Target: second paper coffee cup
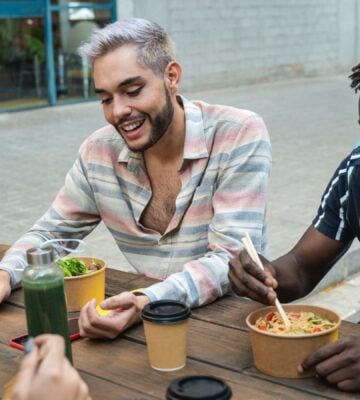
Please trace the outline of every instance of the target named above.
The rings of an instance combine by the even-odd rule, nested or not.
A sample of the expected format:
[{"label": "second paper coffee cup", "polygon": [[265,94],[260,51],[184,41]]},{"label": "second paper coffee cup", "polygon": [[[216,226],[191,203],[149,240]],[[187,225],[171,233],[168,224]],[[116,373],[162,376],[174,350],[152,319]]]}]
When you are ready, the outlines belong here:
[{"label": "second paper coffee cup", "polygon": [[142,309],[142,316],[149,360],[151,367],[157,370],[164,371],[172,371],[180,369],[184,367],[186,362],[187,348],[188,323],[191,312],[189,307],[185,304],[181,302],[173,300],[160,300],[149,303]]}]

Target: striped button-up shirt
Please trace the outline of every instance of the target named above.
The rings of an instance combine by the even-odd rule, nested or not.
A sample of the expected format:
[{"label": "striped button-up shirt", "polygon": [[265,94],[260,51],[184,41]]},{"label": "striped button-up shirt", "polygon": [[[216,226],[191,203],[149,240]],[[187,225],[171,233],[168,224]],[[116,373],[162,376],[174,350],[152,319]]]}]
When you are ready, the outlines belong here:
[{"label": "striped button-up shirt", "polygon": [[142,154],[130,151],[125,142],[112,126],[107,126],[91,134],[81,146],[77,159],[66,177],[65,183],[47,212],[28,232],[13,245],[0,264],[0,268],[10,272],[12,287],[20,283],[22,270],[26,264],[25,253],[27,248],[41,245],[44,241],[55,238],[83,238],[93,230],[101,220],[105,223],[123,254],[138,273],[157,278],[160,282],[141,291],[152,300],[164,298],[181,300],[193,307],[211,302],[229,291],[228,261],[242,249],[241,240],[245,232],[249,233],[258,252],[264,253],[266,246],[266,208],[268,181],[271,165],[271,148],[268,133],[262,119],[251,111],[216,105],[210,105],[200,101],[191,102],[182,97],[186,121],[185,140],[182,165],[178,172],[181,182],[181,188],[176,200],[176,211],[163,235],[141,224],[141,216],[152,196],[151,187]]}]

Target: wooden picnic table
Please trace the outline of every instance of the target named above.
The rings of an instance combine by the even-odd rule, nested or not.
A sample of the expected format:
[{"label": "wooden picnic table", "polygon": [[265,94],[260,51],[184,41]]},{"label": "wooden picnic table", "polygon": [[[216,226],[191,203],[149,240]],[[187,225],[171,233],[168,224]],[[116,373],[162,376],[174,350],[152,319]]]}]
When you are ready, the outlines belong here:
[{"label": "wooden picnic table", "polygon": [[[231,387],[234,400],[243,399],[269,400],[278,399],[300,400],[307,399],[360,399],[359,393],[344,393],[317,378],[297,379],[283,379],[270,377],[261,373],[254,367],[248,331],[245,321],[247,314],[262,305],[243,298],[228,295],[213,303],[193,310],[189,325],[188,356],[186,365],[183,369],[173,372],[160,372],[152,369],[148,362],[143,328],[142,324],[133,327],[114,340],[95,340],[80,338],[72,343],[74,365],[89,386],[93,399],[110,400],[126,399],[130,400],[165,399],[166,388],[173,379],[184,376],[197,374],[214,376],[224,379]],[[0,382],[1,388],[17,372],[23,353],[9,346],[8,339],[26,332],[26,324],[22,288],[14,291],[10,298],[0,306]],[[149,278],[108,268],[106,272],[106,295],[110,296],[124,291],[147,286],[157,281]],[[341,328],[341,335],[360,334],[360,325],[343,321]]]}]

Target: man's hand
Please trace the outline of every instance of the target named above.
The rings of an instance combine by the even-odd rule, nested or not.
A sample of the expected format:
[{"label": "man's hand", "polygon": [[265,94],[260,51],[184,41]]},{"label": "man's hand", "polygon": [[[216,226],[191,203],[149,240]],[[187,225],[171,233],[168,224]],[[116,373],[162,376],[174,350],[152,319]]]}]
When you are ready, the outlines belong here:
[{"label": "man's hand", "polygon": [[261,257],[265,270],[263,270],[253,261],[245,250],[240,252],[239,256],[231,260],[229,264],[229,278],[234,292],[239,295],[249,297],[256,301],[267,304],[274,304],[276,298],[276,294],[274,290],[278,284],[274,277],[275,271],[273,267],[265,258]]},{"label": "man's hand", "polygon": [[106,316],[100,316],[96,310],[96,300],[94,299],[89,302],[82,308],[79,319],[80,335],[85,337],[96,338],[106,338],[113,339],[134,324],[141,321],[141,310],[150,300],[146,295],[136,296],[129,292],[125,292],[109,298],[101,302],[100,306],[104,309],[109,309],[112,311]]},{"label": "man's hand", "polygon": [[10,276],[8,272],[1,270],[0,271],[0,303],[7,299],[9,297],[11,293]]},{"label": "man's hand", "polygon": [[35,339],[36,347],[29,355],[25,356],[21,364],[11,396],[11,400],[46,400],[50,398],[53,400],[61,400],[65,399],[74,400],[91,400],[88,388],[77,372],[71,365],[64,354],[65,345],[62,337],[58,335],[40,335]]},{"label": "man's hand", "polygon": [[318,375],[324,378],[330,383],[335,385],[340,389],[344,391],[360,391],[360,337],[354,336],[349,336],[340,339],[333,343],[322,347],[306,359],[299,368],[299,372],[302,372],[314,367]]}]

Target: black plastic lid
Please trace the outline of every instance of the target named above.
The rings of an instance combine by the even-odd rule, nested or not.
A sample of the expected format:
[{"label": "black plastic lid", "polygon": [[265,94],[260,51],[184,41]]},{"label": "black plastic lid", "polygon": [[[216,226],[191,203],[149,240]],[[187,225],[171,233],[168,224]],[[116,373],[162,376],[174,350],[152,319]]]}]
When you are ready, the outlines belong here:
[{"label": "black plastic lid", "polygon": [[143,309],[142,312],[142,319],[148,321],[152,322],[168,324],[175,323],[185,320],[189,318],[191,314],[190,308],[185,304],[179,301],[171,300],[159,300],[148,303]]},{"label": "black plastic lid", "polygon": [[227,383],[221,379],[210,376],[195,375],[193,376],[187,376],[173,380],[168,387],[166,395],[166,400],[226,400],[231,399],[232,395],[231,389]]}]

